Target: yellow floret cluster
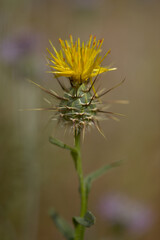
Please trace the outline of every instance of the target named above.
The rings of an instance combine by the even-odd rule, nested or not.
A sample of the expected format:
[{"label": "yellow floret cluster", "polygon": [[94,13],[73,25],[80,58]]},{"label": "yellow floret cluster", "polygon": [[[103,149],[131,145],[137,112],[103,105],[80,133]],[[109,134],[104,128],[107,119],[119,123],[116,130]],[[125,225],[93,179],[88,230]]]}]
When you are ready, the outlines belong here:
[{"label": "yellow floret cluster", "polygon": [[85,44],[84,42],[80,43],[80,38],[78,38],[78,40],[74,42],[72,37],[70,34],[70,39],[69,41],[60,39],[59,40],[61,46],[61,50],[57,51],[51,42],[50,40],[50,43],[54,53],[53,53],[47,49],[50,55],[49,61],[49,65],[51,68],[51,73],[52,73],[57,77],[63,76],[68,78],[74,83],[72,84],[78,85],[87,82],[97,75],[108,71],[114,70],[117,68],[114,68],[102,67],[101,64],[106,57],[110,52],[110,50],[103,56],[104,57],[100,56],[101,49],[103,42],[104,39],[100,40],[97,41],[96,38],[91,35],[89,41]]}]

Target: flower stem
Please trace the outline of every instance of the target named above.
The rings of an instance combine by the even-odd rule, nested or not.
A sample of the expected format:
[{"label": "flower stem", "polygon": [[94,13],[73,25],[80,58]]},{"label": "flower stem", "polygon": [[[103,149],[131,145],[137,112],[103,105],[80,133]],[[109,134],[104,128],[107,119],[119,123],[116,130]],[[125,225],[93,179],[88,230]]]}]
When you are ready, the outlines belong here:
[{"label": "flower stem", "polygon": [[[76,169],[78,174],[80,187],[80,191],[81,203],[80,217],[84,217],[86,213],[87,209],[87,197],[85,185],[84,180],[82,166],[81,155],[80,146],[80,142],[81,134],[80,130],[75,130],[75,148],[77,151],[77,164]],[[85,227],[77,223],[75,230],[75,236],[74,240],[83,240],[84,237]]]}]

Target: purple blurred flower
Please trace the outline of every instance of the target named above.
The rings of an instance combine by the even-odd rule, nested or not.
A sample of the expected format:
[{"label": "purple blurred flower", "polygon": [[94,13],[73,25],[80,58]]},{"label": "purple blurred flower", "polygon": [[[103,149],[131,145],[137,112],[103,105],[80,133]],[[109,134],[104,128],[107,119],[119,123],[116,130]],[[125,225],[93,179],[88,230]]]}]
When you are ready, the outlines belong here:
[{"label": "purple blurred flower", "polygon": [[36,45],[35,36],[30,34],[31,33],[21,33],[21,34],[9,37],[5,39],[1,42],[0,53],[1,60],[8,63],[13,63],[13,62],[18,60],[31,53],[35,47]]},{"label": "purple blurred flower", "polygon": [[144,233],[152,226],[153,222],[153,213],[150,208],[130,199],[126,196],[119,194],[110,194],[109,196],[105,197],[101,200],[100,207],[100,211],[103,217],[108,220],[112,224],[118,224],[122,226],[127,230],[133,233],[140,234]]}]

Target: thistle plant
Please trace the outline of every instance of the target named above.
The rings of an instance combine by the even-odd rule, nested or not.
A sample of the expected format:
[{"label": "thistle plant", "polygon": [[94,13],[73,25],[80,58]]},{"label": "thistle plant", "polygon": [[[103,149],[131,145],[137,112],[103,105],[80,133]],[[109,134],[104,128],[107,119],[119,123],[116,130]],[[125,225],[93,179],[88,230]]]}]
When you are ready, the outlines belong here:
[{"label": "thistle plant", "polygon": [[[74,146],[70,146],[52,137],[49,138],[49,142],[65,150],[69,150],[73,159],[79,182],[79,190],[81,203],[79,216],[73,217],[73,227],[68,224],[53,208],[50,213],[55,224],[60,231],[67,240],[83,240],[84,238],[85,229],[92,226],[95,222],[95,217],[88,209],[88,196],[91,189],[92,182],[110,169],[119,166],[120,162],[114,162],[103,167],[84,177],[83,173],[81,157],[81,147],[82,137],[84,137],[85,131],[92,126],[95,126],[102,135],[103,134],[98,121],[110,118],[116,118],[117,113],[110,112],[106,110],[107,106],[102,101],[101,97],[120,85],[123,81],[110,89],[101,91],[94,88],[99,75],[105,72],[114,70],[117,68],[105,67],[102,66],[102,62],[110,52],[110,50],[103,56],[101,56],[101,48],[103,43],[103,39],[97,41],[95,37],[90,36],[89,41],[85,44],[84,42],[80,43],[80,39],[74,42],[71,35],[69,41],[59,40],[62,49],[58,52],[50,41],[52,50],[47,49],[49,54],[48,59],[48,64],[50,68],[50,73],[52,73],[57,80],[63,91],[63,96],[59,96],[56,92],[47,89],[33,82],[36,85],[49,95],[58,100],[58,104],[45,109],[48,110],[53,111],[60,125],[72,129],[74,137]],[[62,83],[60,77],[66,77],[70,87],[66,87],[66,84]],[[39,110],[45,110],[40,108]]]}]

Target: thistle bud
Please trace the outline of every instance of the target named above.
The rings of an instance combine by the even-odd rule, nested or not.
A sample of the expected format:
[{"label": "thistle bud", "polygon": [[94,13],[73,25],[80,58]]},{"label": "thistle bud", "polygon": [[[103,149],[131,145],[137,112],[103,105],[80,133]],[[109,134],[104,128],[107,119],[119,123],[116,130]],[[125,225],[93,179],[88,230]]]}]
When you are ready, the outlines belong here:
[{"label": "thistle bud", "polygon": [[[90,36],[89,41],[85,44],[83,41],[81,46],[79,37],[74,44],[72,36],[70,36],[70,41],[64,41],[60,38],[59,41],[62,49],[58,52],[55,48],[51,42],[50,43],[54,53],[47,49],[49,53],[50,57],[48,57],[49,63],[51,70],[50,72],[55,76],[63,89],[65,90],[64,95],[57,107],[57,112],[58,120],[65,125],[69,125],[76,129],[82,129],[88,126],[95,125],[99,129],[98,125],[99,113],[101,112],[106,113],[99,108],[100,104],[99,96],[96,92],[94,85],[99,75],[105,72],[115,70],[116,68],[101,67],[101,64],[106,57],[110,53],[110,49],[103,57],[101,55],[100,57],[101,47],[103,43],[103,39],[97,41],[95,37]],[[61,83],[58,77],[63,77],[61,76],[68,78],[70,85],[70,89],[66,89]],[[95,77],[94,81],[91,80]]]},{"label": "thistle bud", "polygon": [[[100,93],[95,90],[95,83],[99,75],[105,72],[115,70],[117,68],[102,67],[101,64],[106,57],[110,53],[110,49],[103,57],[100,54],[102,45],[103,43],[103,39],[97,41],[95,36],[92,40],[92,35],[86,45],[83,41],[80,45],[80,39],[74,42],[72,36],[70,36],[70,41],[64,41],[60,39],[59,40],[61,47],[59,53],[55,48],[51,42],[50,43],[54,53],[47,49],[49,54],[48,60],[48,64],[51,70],[50,73],[52,73],[57,80],[61,87],[64,93],[63,96],[60,96],[52,90],[48,90],[41,86],[33,82],[37,86],[45,92],[50,95],[59,100],[58,106],[44,109],[39,108],[34,110],[49,110],[54,111],[58,121],[64,125],[68,125],[75,129],[79,130],[92,125],[95,125],[100,132],[102,133],[99,126],[99,121],[107,117],[117,120],[114,115],[122,115],[112,112],[106,111],[106,105],[102,102],[100,98],[115,88],[122,84],[124,80],[120,83],[113,87],[107,90]],[[66,77],[70,84],[69,88],[63,85],[59,78],[60,77]]]}]

